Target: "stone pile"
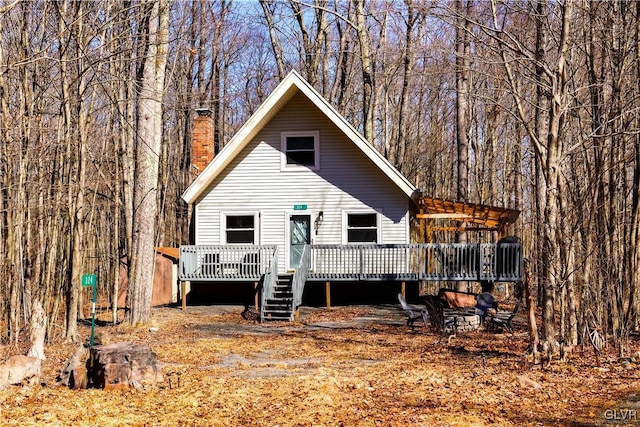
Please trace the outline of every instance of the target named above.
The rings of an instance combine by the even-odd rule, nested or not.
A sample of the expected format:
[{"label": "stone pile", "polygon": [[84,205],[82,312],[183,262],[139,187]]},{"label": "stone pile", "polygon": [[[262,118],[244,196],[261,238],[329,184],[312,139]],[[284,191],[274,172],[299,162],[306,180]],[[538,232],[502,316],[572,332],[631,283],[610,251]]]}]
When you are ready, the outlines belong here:
[{"label": "stone pile", "polygon": [[463,332],[477,330],[480,326],[480,317],[474,314],[456,313],[445,314],[445,322],[451,324],[455,324],[455,329],[459,332]]}]

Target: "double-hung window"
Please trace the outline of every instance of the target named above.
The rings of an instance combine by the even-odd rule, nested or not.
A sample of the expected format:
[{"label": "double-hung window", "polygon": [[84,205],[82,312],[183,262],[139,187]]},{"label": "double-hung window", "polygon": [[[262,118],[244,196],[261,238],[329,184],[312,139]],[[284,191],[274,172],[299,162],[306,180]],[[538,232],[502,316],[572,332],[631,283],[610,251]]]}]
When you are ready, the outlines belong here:
[{"label": "double-hung window", "polygon": [[254,244],[256,241],[256,216],[252,214],[247,215],[226,215],[224,219],[225,229],[226,244]]},{"label": "double-hung window", "polygon": [[378,215],[375,213],[346,213],[346,239],[347,243],[378,243],[379,237],[379,232]]},{"label": "double-hung window", "polygon": [[283,170],[293,170],[303,168],[315,170],[319,169],[319,131],[311,131],[309,132],[283,132],[281,136],[282,152],[282,162],[281,166]]}]

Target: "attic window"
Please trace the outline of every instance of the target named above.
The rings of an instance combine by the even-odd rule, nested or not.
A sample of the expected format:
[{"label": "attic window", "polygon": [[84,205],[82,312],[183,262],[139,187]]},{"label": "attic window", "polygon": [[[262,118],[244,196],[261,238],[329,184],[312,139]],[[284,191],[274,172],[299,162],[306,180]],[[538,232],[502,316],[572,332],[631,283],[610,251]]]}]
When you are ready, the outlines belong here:
[{"label": "attic window", "polygon": [[319,169],[319,131],[311,132],[282,132],[282,170],[309,169],[315,170]]}]

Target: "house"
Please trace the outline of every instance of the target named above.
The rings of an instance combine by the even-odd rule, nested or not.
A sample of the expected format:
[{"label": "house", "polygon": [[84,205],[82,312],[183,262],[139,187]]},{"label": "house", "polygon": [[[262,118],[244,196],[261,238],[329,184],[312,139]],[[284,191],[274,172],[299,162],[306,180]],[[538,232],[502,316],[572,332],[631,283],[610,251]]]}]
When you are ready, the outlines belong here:
[{"label": "house", "polygon": [[[208,291],[222,297],[244,286],[245,295],[254,295],[265,316],[291,318],[311,282],[324,286],[328,305],[332,282],[392,281],[401,285],[430,277],[470,277],[478,274],[478,258],[496,255],[475,247],[452,247],[411,243],[411,217],[418,214],[429,215],[421,209],[422,194],[372,146],[319,94],[297,72],[291,71],[216,157],[212,156],[212,119],[202,110],[194,125],[193,163],[198,175],[183,194],[183,199],[193,207],[194,245],[180,247],[180,279],[190,282],[192,293],[198,288],[201,295]],[[457,272],[437,260],[446,257],[472,258],[475,264]],[[397,294],[397,286],[390,293]]]}]

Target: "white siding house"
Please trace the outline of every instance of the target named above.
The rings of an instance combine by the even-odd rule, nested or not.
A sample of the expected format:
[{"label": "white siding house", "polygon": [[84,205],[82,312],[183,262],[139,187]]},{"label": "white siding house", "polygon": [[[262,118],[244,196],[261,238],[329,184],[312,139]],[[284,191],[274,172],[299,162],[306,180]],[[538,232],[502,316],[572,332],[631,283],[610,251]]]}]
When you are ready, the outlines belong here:
[{"label": "white siding house", "polygon": [[292,71],[280,84],[232,139],[202,172],[185,192],[183,198],[195,208],[195,245],[223,245],[234,244],[275,245],[278,249],[278,273],[290,272],[299,264],[301,244],[345,244],[356,243],[409,244],[409,221],[412,199],[418,193],[416,188],[385,159],[296,72]]},{"label": "white siding house", "polygon": [[442,218],[444,214],[469,222],[502,226],[515,220],[518,212],[465,203],[456,203],[425,197],[373,147],[320,95],[296,72],[292,71],[212,160],[213,143],[210,117],[199,116],[194,124],[193,165],[200,173],[182,196],[194,209],[194,242],[180,248],[180,279],[184,282],[197,282],[201,291],[212,292],[219,298],[226,292],[249,288],[261,310],[261,319],[293,319],[305,292],[324,285],[329,306],[331,281],[358,283],[354,286],[339,285],[340,292],[362,285],[367,287],[357,294],[358,298],[376,293],[368,282],[374,282],[395,298],[399,289],[386,283],[400,283],[401,292],[405,293],[405,282],[417,283],[422,280],[522,280],[522,252],[520,243],[494,244],[447,244],[410,242],[411,215],[421,219]]}]

